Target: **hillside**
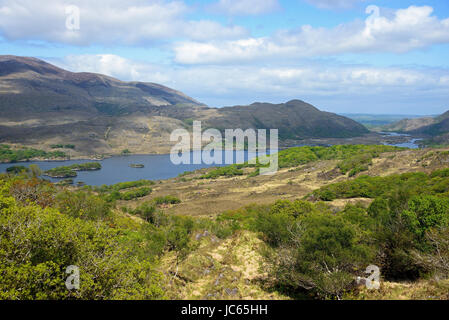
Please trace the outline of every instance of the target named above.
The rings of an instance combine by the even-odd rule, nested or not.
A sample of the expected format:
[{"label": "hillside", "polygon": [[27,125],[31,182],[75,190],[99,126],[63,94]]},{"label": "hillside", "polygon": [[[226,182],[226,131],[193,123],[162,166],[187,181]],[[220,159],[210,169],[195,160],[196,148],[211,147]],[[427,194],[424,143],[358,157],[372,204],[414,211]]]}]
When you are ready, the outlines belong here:
[{"label": "hillside", "polygon": [[255,103],[249,106],[238,106],[219,109],[206,106],[180,92],[154,83],[126,82],[99,74],[69,72],[38,59],[12,56],[0,56],[0,143],[17,144],[49,151],[52,145],[75,145],[73,149],[67,151],[72,156],[82,156],[99,154],[106,155],[118,154],[126,149],[134,153],[167,153],[170,149],[169,135],[174,129],[181,128],[189,129],[193,120],[203,120],[203,127],[214,127],[219,129],[246,128],[279,128],[281,138],[297,139],[314,138],[340,138],[360,136],[368,132],[362,125],[345,117],[321,111],[299,99],[282,104]]},{"label": "hillside", "polygon": [[347,117],[358,122],[362,124],[369,129],[376,131],[388,131],[388,125],[394,124],[402,120],[406,119],[410,119],[423,118],[423,116],[414,115],[386,114],[367,114],[345,113],[341,113],[340,115]]},{"label": "hillside", "polygon": [[439,116],[435,117],[425,117],[408,119],[404,119],[381,127],[382,130],[387,131],[399,132],[406,133],[421,134],[433,136],[441,135],[449,132],[449,110],[443,114]]},{"label": "hillside", "polygon": [[422,117],[424,118],[408,119],[403,119],[399,121],[383,126],[382,125],[382,130],[384,131],[399,132],[407,133],[435,123],[436,119],[435,118],[427,117]]},{"label": "hillside", "polygon": [[237,122],[241,128],[279,128],[279,134],[281,138],[295,139],[314,138],[345,138],[363,135],[369,131],[366,128],[351,119],[331,113],[321,111],[306,102],[299,100],[293,100],[282,104],[254,103],[248,106],[241,106],[227,107],[217,110],[220,116],[207,122],[215,128],[230,128]]},{"label": "hillside", "polygon": [[426,117],[411,119],[405,119],[377,128],[377,130],[404,133],[421,136],[425,138],[423,142],[424,145],[430,146],[449,145],[449,110],[443,114],[434,118],[430,117]]},{"label": "hillside", "polygon": [[410,132],[413,134],[417,134],[422,135],[429,137],[423,142],[429,146],[440,146],[449,145],[449,110],[443,114],[437,117],[433,123],[416,129]]},{"label": "hillside", "polygon": [[428,125],[420,127],[414,130],[412,130],[412,132],[417,133],[424,134],[432,136],[438,136],[443,135],[447,133],[449,133],[449,111],[435,118],[434,122]]},{"label": "hillside", "polygon": [[[410,150],[385,146],[360,146],[305,147],[282,150],[279,155],[281,170],[274,176],[253,176],[254,167],[243,167],[241,175],[207,178],[216,168],[202,169],[170,180],[125,182],[110,186],[84,187],[53,185],[47,181],[38,179],[29,171],[18,171],[0,175],[0,202],[6,211],[0,218],[0,226],[5,236],[0,239],[0,256],[5,263],[1,264],[0,299],[189,299],[198,300],[235,299],[245,300],[312,299],[448,299],[449,219],[448,149]],[[82,281],[79,294],[65,290],[63,275],[68,262],[82,266],[83,275],[92,281]],[[358,277],[366,277],[365,270],[369,264],[379,266],[381,273],[379,290],[368,290],[354,281]],[[354,174],[346,173],[347,164],[365,163],[363,171]]]}]

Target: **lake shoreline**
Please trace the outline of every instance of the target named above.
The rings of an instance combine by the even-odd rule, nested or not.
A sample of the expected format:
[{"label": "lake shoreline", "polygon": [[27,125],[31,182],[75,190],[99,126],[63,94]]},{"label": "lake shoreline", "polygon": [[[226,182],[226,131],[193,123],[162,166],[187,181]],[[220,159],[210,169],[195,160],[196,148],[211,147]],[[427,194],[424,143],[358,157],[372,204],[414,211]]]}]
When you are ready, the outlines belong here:
[{"label": "lake shoreline", "polygon": [[[325,146],[336,145],[359,144],[375,145],[376,144],[386,144],[391,145],[411,142],[413,140],[418,141],[426,138],[401,133],[391,132],[372,132],[361,137],[343,138],[314,138],[299,140],[288,140],[280,141],[279,146],[279,150],[282,150],[299,146]],[[170,153],[162,152],[154,152],[150,153],[133,153],[126,155],[120,153],[114,154],[106,154],[99,156],[86,155],[72,156],[64,158],[53,158],[55,159],[41,158],[37,157],[24,160],[19,160],[15,162],[0,161],[0,164],[11,164],[11,165],[30,162],[61,162],[81,160],[82,161],[100,161],[114,157],[137,156],[149,156],[158,155],[165,156],[170,155]]]}]

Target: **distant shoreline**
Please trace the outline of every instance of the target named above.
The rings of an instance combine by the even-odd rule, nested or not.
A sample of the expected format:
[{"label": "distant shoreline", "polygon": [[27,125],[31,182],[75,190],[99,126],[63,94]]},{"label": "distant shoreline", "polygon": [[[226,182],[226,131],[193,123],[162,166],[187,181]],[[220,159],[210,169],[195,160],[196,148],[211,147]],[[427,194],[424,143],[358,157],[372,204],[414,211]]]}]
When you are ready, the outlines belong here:
[{"label": "distant shoreline", "polygon": [[[387,143],[388,145],[406,143],[413,141],[418,141],[424,138],[408,134],[402,134],[394,132],[372,132],[361,137],[345,138],[313,138],[301,140],[290,140],[280,141],[279,150],[302,146],[323,146],[330,145],[361,144],[373,145]],[[61,162],[81,160],[86,161],[102,161],[102,160],[114,157],[142,156],[155,155],[169,155],[170,153],[156,151],[151,153],[133,153],[125,155],[119,153],[117,154],[110,154],[104,155],[100,158],[92,156],[84,155],[76,156],[68,158],[57,158],[53,159],[43,158],[32,158],[24,160],[19,160],[15,162],[0,161],[0,164],[11,164],[11,165],[29,162]]]}]

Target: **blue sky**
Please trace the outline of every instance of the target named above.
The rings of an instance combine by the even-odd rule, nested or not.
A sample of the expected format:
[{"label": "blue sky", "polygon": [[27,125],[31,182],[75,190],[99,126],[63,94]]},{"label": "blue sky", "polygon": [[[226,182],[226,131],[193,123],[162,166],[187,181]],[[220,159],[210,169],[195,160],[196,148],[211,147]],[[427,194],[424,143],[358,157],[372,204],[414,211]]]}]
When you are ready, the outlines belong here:
[{"label": "blue sky", "polygon": [[[449,110],[449,1],[421,0],[186,0],[173,1],[169,0],[99,0],[94,2],[86,0],[0,0],[0,54],[7,54],[38,57],[74,72],[85,71],[103,73],[124,80],[157,82],[181,91],[208,105],[216,107],[247,104],[257,101],[278,103],[300,98],[326,111],[345,113],[437,114]],[[75,5],[79,10],[79,28],[73,28],[73,17],[65,8]]]}]

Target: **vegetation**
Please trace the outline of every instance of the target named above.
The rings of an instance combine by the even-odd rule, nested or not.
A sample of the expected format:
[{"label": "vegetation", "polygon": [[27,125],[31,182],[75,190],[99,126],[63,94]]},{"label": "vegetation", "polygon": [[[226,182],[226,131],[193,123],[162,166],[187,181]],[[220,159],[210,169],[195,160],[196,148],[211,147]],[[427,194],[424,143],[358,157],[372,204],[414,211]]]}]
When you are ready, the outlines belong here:
[{"label": "vegetation", "polygon": [[369,165],[371,165],[373,156],[370,154],[364,154],[360,155],[357,155],[341,161],[337,166],[341,171],[344,175],[345,174],[349,172],[350,177],[354,176],[359,173],[368,170]]},{"label": "vegetation", "polygon": [[23,166],[10,166],[12,167],[8,167],[6,170],[7,173],[16,174],[18,174],[22,172],[27,172],[30,170],[27,167]]},{"label": "vegetation", "polygon": [[142,187],[130,190],[124,192],[114,191],[108,194],[105,198],[108,202],[112,202],[118,200],[123,200],[128,201],[140,198],[149,195],[152,191],[152,189],[148,187]]},{"label": "vegetation", "polygon": [[75,149],[75,145],[71,144],[54,144],[50,146],[52,149]]},{"label": "vegetation", "polygon": [[77,175],[76,171],[87,171],[100,170],[101,168],[101,164],[97,162],[89,162],[91,163],[73,164],[75,165],[57,167],[49,170],[45,171],[45,175],[56,178],[67,178],[76,177]]},{"label": "vegetation", "polygon": [[[217,272],[213,290],[225,290],[238,285],[219,279],[228,275],[212,258],[218,256],[229,259],[238,254],[246,258],[255,252],[263,257],[260,272],[266,276],[255,281],[271,292],[275,291],[294,298],[339,299],[365,297],[365,293],[356,283],[357,277],[366,277],[365,270],[368,265],[378,265],[384,282],[403,280],[416,283],[433,278],[449,279],[449,169],[436,170],[431,173],[416,172],[383,177],[361,176],[321,187],[302,200],[278,200],[269,205],[253,205],[225,212],[215,217],[194,217],[170,215],[163,211],[182,202],[179,198],[169,195],[131,203],[129,207],[117,208],[115,200],[133,200],[151,194],[154,182],[145,180],[98,187],[67,188],[39,179],[40,169],[31,165],[28,172],[18,168],[0,176],[0,299],[157,299],[176,296],[176,286],[190,286],[194,277],[201,278],[208,272]],[[330,148],[315,147],[281,151],[284,165],[295,165],[313,158],[339,160],[338,166],[342,172],[350,172],[379,154],[392,150],[383,146],[338,146]],[[71,291],[65,289],[65,267],[75,264],[82,269],[81,290]],[[227,246],[243,241],[242,234],[250,234],[260,243],[252,242],[249,251],[229,250]],[[242,173],[246,164],[213,169],[211,177],[224,176]],[[336,208],[329,201],[353,198],[368,198],[372,200],[364,204],[351,204]],[[447,290],[446,282],[434,286],[438,292]],[[215,247],[217,251],[207,252],[205,246]],[[230,278],[239,278],[236,272],[228,274]],[[434,156],[428,153],[421,161]]]},{"label": "vegetation", "polygon": [[[279,168],[291,168],[296,167],[321,160],[342,160],[337,166],[344,175],[349,172],[349,176],[353,176],[361,172],[366,171],[374,158],[378,157],[381,153],[402,151],[408,149],[399,147],[383,145],[337,145],[329,147],[312,147],[308,146],[291,148],[279,151],[278,156],[278,162]],[[199,177],[201,179],[215,179],[219,177],[229,177],[243,175],[243,168],[255,168],[255,170],[249,173],[249,177],[254,177],[259,175],[259,168],[265,166],[269,159],[269,156],[264,156],[255,160],[255,164],[247,162],[243,164],[236,164],[217,168]],[[185,172],[177,176],[181,178],[193,173],[191,172]]]},{"label": "vegetation", "polygon": [[[0,299],[161,299],[164,294],[161,288],[161,275],[155,271],[153,257],[147,258],[130,249],[142,242],[142,238],[131,237],[132,231],[122,227],[112,227],[115,218],[110,215],[108,207],[93,195],[87,196],[76,194],[76,202],[71,194],[56,195],[56,202],[52,204],[41,200],[47,196],[38,190],[47,188],[47,183],[37,180],[22,180],[2,178],[0,182],[0,258],[2,262],[0,266]],[[66,289],[65,282],[67,275],[64,270],[71,265],[77,265],[81,270],[80,289],[71,291]],[[16,183],[34,185],[36,192],[30,192],[28,201],[16,200],[17,192],[12,192]],[[53,205],[63,210],[58,211]]]},{"label": "vegetation", "polygon": [[358,290],[354,280],[358,276],[364,276],[363,272],[368,265],[373,264],[379,266],[385,280],[410,280],[423,279],[435,274],[444,279],[449,278],[448,257],[449,199],[447,195],[449,183],[445,177],[449,176],[449,168],[428,175],[420,173],[399,175],[383,178],[364,177],[320,189],[316,194],[321,195],[324,190],[338,190],[332,198],[369,195],[375,199],[368,208],[356,205],[347,205],[344,209],[337,212],[323,202],[314,203],[302,200],[291,201],[281,200],[270,206],[251,206],[244,209],[226,213],[220,218],[234,221],[244,228],[259,232],[267,247],[265,254],[267,272],[273,276],[279,289],[294,296],[305,293],[318,298],[340,299]]},{"label": "vegetation", "polygon": [[152,181],[148,180],[137,180],[139,181],[123,182],[112,185],[103,185],[99,187],[94,187],[93,190],[100,193],[110,193],[110,192],[133,188],[146,186],[150,186],[156,184]]},{"label": "vegetation", "polygon": [[77,175],[76,171],[68,167],[58,167],[45,171],[45,175],[50,177],[57,178],[67,178],[76,177]]},{"label": "vegetation", "polygon": [[385,177],[380,177],[362,176],[355,179],[329,185],[321,188],[315,191],[312,196],[318,200],[329,201],[337,199],[345,199],[361,197],[366,198],[375,198],[388,195],[397,190],[403,190],[408,194],[416,195],[423,194],[431,194],[429,195],[439,194],[443,196],[447,196],[449,191],[449,180],[446,178],[449,173],[449,169],[445,169],[436,171],[429,175],[420,172],[414,173],[408,173],[400,175],[393,175]]},{"label": "vegetation", "polygon": [[235,176],[242,175],[244,174],[242,170],[237,167],[239,166],[235,165],[231,165],[231,166],[222,167],[209,171],[207,174],[200,176],[200,179],[215,179],[222,176],[229,177]]},{"label": "vegetation", "polygon": [[66,156],[65,152],[58,151],[52,152],[48,152],[41,150],[30,148],[26,148],[24,147],[16,149],[11,148],[11,146],[0,144],[0,162],[10,162],[12,163],[25,160],[29,160],[35,158],[55,159],[56,158],[65,158]]},{"label": "vegetation", "polygon": [[[74,191],[58,188],[46,181],[22,174],[14,176],[8,175],[0,175],[0,260],[0,299],[163,299],[166,293],[163,288],[164,276],[157,270],[161,256],[173,253],[178,264],[195,246],[192,240],[193,232],[208,226],[218,232],[222,229],[209,220],[197,220],[187,217],[169,216],[158,210],[143,205],[132,211],[144,217],[144,221],[140,224],[113,211],[113,205],[95,193],[88,187]],[[80,267],[80,290],[67,290],[65,283],[67,277],[66,268],[72,265]],[[156,198],[154,203],[178,203],[177,199],[173,197]]]},{"label": "vegetation", "polygon": [[169,196],[157,197],[153,199],[153,203],[157,205],[172,204],[177,204],[181,203],[181,200],[178,198],[174,196],[168,195]]},{"label": "vegetation", "polygon": [[[278,162],[279,168],[289,168],[296,167],[320,160],[342,160],[337,166],[344,175],[348,172],[351,177],[360,172],[366,171],[371,163],[373,158],[377,157],[382,153],[406,150],[406,148],[382,145],[337,145],[329,147],[312,147],[308,146],[291,148],[279,151],[278,156]],[[246,163],[242,165],[236,165],[225,167],[226,168],[211,174],[215,176],[224,176],[228,170],[230,176],[233,172],[244,173],[238,170],[245,168],[249,168],[256,167],[256,171],[252,172],[251,176],[258,176],[258,168],[265,166],[261,158],[257,158],[255,164]],[[263,160],[269,160],[269,156],[265,156]]]}]

